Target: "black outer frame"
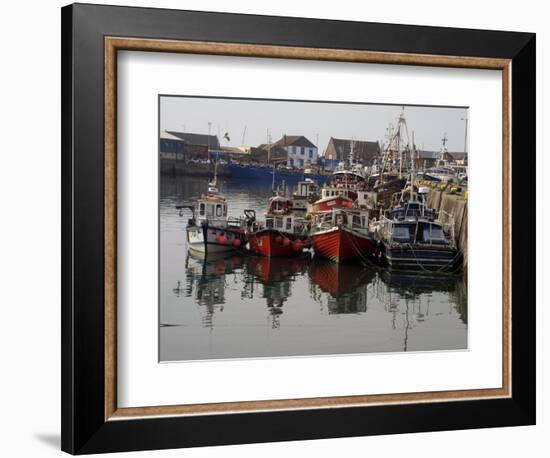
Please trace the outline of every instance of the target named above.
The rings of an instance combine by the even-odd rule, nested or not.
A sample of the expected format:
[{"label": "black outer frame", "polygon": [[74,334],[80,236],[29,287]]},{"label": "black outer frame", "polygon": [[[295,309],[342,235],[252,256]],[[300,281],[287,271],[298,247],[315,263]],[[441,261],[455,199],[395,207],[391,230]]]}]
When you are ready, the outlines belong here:
[{"label": "black outer frame", "polygon": [[[535,34],[508,32],[219,13],[77,4],[62,8],[62,384],[62,450],[75,454],[355,436],[536,424],[535,403],[535,258],[523,253],[535,253],[535,61]],[[104,36],[189,40],[446,55],[512,59],[512,379],[512,398],[503,399],[249,413],[104,421],[104,56]]]}]

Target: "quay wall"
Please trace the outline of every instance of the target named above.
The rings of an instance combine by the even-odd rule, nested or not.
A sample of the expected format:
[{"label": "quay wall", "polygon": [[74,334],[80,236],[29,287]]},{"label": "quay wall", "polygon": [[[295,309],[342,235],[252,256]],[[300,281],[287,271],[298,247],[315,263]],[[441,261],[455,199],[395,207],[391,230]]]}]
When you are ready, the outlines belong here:
[{"label": "quay wall", "polygon": [[443,211],[453,216],[454,224],[454,231],[458,249],[463,253],[462,261],[464,270],[466,273],[468,258],[468,212],[467,197],[462,194],[451,194],[444,190],[432,189],[427,196],[427,202],[428,206],[439,211]]},{"label": "quay wall", "polygon": [[[179,176],[188,175],[211,178],[214,174],[214,164],[206,164],[173,159],[161,158],[160,161],[160,171],[161,175]],[[217,175],[220,177],[225,177],[230,176],[229,171],[225,165],[218,165]]]}]

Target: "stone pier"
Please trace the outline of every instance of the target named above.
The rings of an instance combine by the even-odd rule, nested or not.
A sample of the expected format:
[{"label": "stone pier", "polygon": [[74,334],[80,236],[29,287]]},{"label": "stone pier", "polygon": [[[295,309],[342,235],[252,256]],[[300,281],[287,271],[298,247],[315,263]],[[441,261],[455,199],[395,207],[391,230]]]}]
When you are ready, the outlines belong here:
[{"label": "stone pier", "polygon": [[430,208],[434,208],[438,211],[444,211],[452,215],[454,220],[454,231],[458,249],[462,251],[463,255],[463,264],[464,270],[466,273],[468,258],[468,212],[467,197],[463,194],[452,194],[445,190],[432,189],[429,193],[427,199],[427,203]]}]

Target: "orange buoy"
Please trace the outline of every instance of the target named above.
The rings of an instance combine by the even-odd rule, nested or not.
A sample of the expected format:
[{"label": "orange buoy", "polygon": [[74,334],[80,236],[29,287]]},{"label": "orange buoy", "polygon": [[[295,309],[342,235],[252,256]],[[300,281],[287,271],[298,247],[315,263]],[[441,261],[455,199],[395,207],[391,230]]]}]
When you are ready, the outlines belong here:
[{"label": "orange buoy", "polygon": [[227,239],[224,234],[220,234],[216,239],[216,241],[220,244],[226,244],[227,240]]},{"label": "orange buoy", "polygon": [[232,244],[235,248],[239,248],[241,245],[241,240],[237,238],[233,240]]},{"label": "orange buoy", "polygon": [[287,247],[290,245],[291,241],[287,238],[285,238],[283,242],[283,244],[286,248]]}]

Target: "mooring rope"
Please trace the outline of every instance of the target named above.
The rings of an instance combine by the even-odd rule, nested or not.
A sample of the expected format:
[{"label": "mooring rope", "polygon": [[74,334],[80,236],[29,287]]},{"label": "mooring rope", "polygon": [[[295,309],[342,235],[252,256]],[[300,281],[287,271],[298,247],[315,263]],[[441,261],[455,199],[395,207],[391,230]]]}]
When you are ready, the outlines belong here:
[{"label": "mooring rope", "polygon": [[[459,258],[462,254],[462,250],[458,249],[456,254],[445,264],[438,269],[433,270],[427,269],[421,264],[416,255],[415,251],[413,247],[410,243],[405,244],[409,247],[414,257],[417,264],[421,269],[425,271],[434,273],[441,272],[450,265],[455,263]],[[449,271],[449,273],[454,273],[458,272],[459,268]]]}]

